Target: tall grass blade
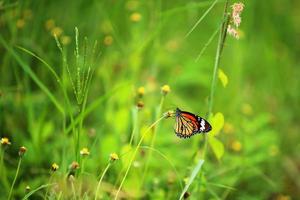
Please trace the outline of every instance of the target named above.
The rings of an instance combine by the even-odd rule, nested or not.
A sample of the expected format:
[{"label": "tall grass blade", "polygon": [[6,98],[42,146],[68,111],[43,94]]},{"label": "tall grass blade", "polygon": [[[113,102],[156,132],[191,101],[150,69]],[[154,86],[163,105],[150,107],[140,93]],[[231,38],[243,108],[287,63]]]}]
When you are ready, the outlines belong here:
[{"label": "tall grass blade", "polygon": [[179,200],[181,200],[182,199],[184,195],[187,191],[197,175],[199,173],[204,162],[203,158],[202,160],[201,158],[198,162],[197,166],[193,169],[191,176],[189,178],[188,182],[182,192],[179,198]]},{"label": "tall grass blade", "polygon": [[22,198],[22,200],[26,200],[32,195],[36,192],[44,188],[50,187],[51,186],[56,184],[54,183],[50,183],[52,184],[48,184],[42,185],[39,187],[33,190],[27,194]]},{"label": "tall grass blade", "polygon": [[218,1],[219,0],[215,0],[211,5],[200,18],[194,25],[190,30],[185,36],[186,39],[194,30],[206,16],[212,9],[216,4]]},{"label": "tall grass blade", "polygon": [[63,114],[64,114],[64,108],[50,91],[42,82],[38,77],[25,62],[26,61],[23,61],[15,51],[10,47],[8,45],[2,37],[0,35],[0,41],[7,51],[12,55],[22,68],[32,79],[41,89],[49,98],[58,110]]}]

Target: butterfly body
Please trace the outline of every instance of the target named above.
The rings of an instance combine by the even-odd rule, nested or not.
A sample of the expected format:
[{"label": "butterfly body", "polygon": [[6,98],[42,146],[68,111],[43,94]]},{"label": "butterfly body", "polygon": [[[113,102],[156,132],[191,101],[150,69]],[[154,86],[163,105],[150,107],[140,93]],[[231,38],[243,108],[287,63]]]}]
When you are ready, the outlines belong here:
[{"label": "butterfly body", "polygon": [[189,112],[183,111],[182,111],[178,108],[177,107],[175,114],[176,124],[175,122],[174,130],[177,136],[181,138],[188,138],[194,135],[194,134],[201,133],[209,132],[212,128],[210,124],[204,119],[201,117]]}]

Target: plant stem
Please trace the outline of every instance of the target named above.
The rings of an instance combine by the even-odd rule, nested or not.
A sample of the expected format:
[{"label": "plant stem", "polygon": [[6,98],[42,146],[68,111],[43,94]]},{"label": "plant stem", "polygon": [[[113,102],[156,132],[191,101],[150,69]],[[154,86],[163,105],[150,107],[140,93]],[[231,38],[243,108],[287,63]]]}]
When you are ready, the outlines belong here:
[{"label": "plant stem", "polygon": [[0,180],[2,181],[5,188],[7,191],[9,188],[9,184],[7,178],[6,169],[4,165],[4,157],[5,149],[1,150],[3,149],[0,149],[0,157],[1,155],[0,160]]},{"label": "plant stem", "polygon": [[137,135],[136,135],[138,132],[138,119],[139,121],[138,113],[138,109],[139,108],[135,107],[132,112],[133,114],[133,129],[132,131],[130,140],[129,144],[130,146],[134,143],[135,143]]},{"label": "plant stem", "polygon": [[[228,6],[228,1],[230,0],[226,0],[224,7],[224,9],[222,19],[222,25],[221,30],[219,36],[218,44],[216,53],[212,80],[210,93],[208,105],[208,110],[207,117],[208,117],[212,114],[213,100],[216,87],[217,73],[219,67],[220,61],[221,56],[225,41],[226,37],[228,22],[227,10]],[[204,134],[204,144],[202,158],[199,159],[199,163],[195,168],[194,166],[193,172],[189,180],[193,180],[198,173],[200,172],[202,165],[205,160],[207,149],[208,138],[207,134]],[[192,182],[188,183],[190,184],[187,184],[180,197],[181,200],[184,194],[188,189]],[[195,175],[194,171],[195,172],[197,173]]]},{"label": "plant stem", "polygon": [[13,181],[11,186],[8,198],[8,200],[10,200],[12,195],[13,188],[15,184],[18,174],[20,169],[22,158],[21,156],[19,159],[17,170]]},{"label": "plant stem", "polygon": [[128,174],[131,167],[132,163],[134,160],[136,156],[138,150],[141,145],[142,142],[147,133],[160,121],[166,116],[163,116],[161,117],[148,127],[148,128],[143,134],[139,142],[136,147],[134,152],[131,158],[128,166],[124,176],[117,191],[115,198],[115,200],[118,198],[118,195]]},{"label": "plant stem", "polygon": [[98,196],[98,192],[103,179],[106,173],[111,165],[111,163],[110,161],[104,170],[99,181],[97,185],[95,196],[95,200],[97,200]]},{"label": "plant stem", "polygon": [[[47,199],[48,194],[49,190],[49,187],[47,187],[46,192],[44,198],[45,199]],[[52,172],[51,175],[49,179],[49,183],[47,184],[51,185],[53,174]]]},{"label": "plant stem", "polygon": [[[145,167],[142,178],[141,182],[141,186],[142,188],[143,183],[147,173],[149,167],[149,163],[151,159],[152,155],[152,151],[150,151],[146,162]],[[156,113],[156,118],[158,118],[161,114],[162,109],[165,98],[165,95],[162,95],[162,96],[158,109]],[[157,128],[159,127],[154,127],[153,136],[151,141],[150,148],[153,149],[156,137]]]},{"label": "plant stem", "polygon": [[227,14],[228,0],[226,0],[224,8],[223,18],[223,22],[220,34],[219,35],[219,39],[216,53],[215,60],[213,75],[211,86],[210,94],[209,98],[208,111],[208,116],[212,113],[212,109],[214,97],[215,90],[216,88],[216,84],[217,72],[219,67],[221,55],[225,41],[226,37],[227,28],[228,20],[226,20],[227,16]]}]

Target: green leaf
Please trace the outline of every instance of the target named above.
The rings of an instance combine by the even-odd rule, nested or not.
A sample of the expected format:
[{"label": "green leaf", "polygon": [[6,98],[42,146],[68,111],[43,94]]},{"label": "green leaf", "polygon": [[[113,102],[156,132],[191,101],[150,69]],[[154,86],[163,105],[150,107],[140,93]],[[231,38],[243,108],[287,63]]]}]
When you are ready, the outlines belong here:
[{"label": "green leaf", "polygon": [[209,136],[208,139],[209,144],[213,151],[217,159],[220,160],[224,153],[224,146],[222,142],[216,138],[212,136]]},{"label": "green leaf", "polygon": [[228,77],[227,76],[222,69],[219,69],[218,72],[218,76],[221,81],[224,88],[226,88],[226,87],[228,83]]},{"label": "green leaf", "polygon": [[212,131],[208,134],[212,136],[218,135],[221,129],[223,128],[224,124],[224,115],[220,112],[217,113],[211,117],[211,119],[209,120],[212,126]]}]

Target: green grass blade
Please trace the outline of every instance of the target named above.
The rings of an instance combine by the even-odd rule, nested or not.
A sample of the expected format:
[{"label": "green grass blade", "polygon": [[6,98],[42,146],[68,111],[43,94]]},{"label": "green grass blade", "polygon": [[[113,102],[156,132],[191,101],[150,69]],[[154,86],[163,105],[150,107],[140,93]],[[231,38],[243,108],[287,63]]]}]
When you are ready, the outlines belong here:
[{"label": "green grass blade", "polygon": [[194,25],[190,30],[185,36],[186,39],[194,30],[206,16],[216,4],[218,1],[219,0],[215,0],[211,5],[206,11]]},{"label": "green grass blade", "polygon": [[60,79],[59,77],[53,68],[54,67],[52,67],[44,60],[40,57],[35,54],[31,51],[24,48],[20,46],[18,46],[16,47],[28,54],[36,58],[44,64],[54,76],[58,83],[59,82],[60,84]]},{"label": "green grass blade", "polygon": [[51,186],[56,184],[54,183],[50,184],[41,185],[40,187],[39,187],[33,190],[27,194],[22,198],[22,200],[26,200],[27,199],[36,192],[44,188],[50,187]]},{"label": "green grass blade", "polygon": [[179,198],[181,200],[194,180],[198,173],[199,173],[204,162],[204,160],[202,159],[200,159],[197,165],[192,172],[192,173],[188,181],[188,182],[182,192]]},{"label": "green grass blade", "polygon": [[154,148],[155,147],[145,146],[141,146],[141,149],[148,149],[156,153],[166,160],[170,165],[173,169],[173,171],[174,171],[176,175],[179,180],[179,184],[182,189],[183,189],[183,186],[182,185],[180,176],[175,166],[171,160],[170,159],[169,160],[167,156],[160,151]]},{"label": "green grass blade", "polygon": [[208,40],[205,44],[203,48],[202,48],[195,61],[196,62],[198,62],[201,57],[207,48],[213,40],[219,31],[220,31],[221,27],[221,25],[219,28],[215,30],[215,31]]},{"label": "green grass blade", "polygon": [[55,97],[50,91],[42,82],[38,77],[31,69],[20,57],[12,48],[8,46],[8,45],[2,37],[0,35],[0,41],[7,51],[12,55],[22,68],[32,79],[41,89],[49,98],[58,110],[63,114],[64,114],[64,110],[63,107]]},{"label": "green grass blade", "polygon": [[68,133],[72,130],[73,126],[75,126],[84,118],[90,113],[94,110],[106,100],[114,94],[120,89],[129,84],[127,82],[118,86],[114,89],[113,89],[109,92],[102,96],[98,98],[94,101],[86,108],[84,112],[83,112],[75,119],[74,123],[69,126],[66,130],[66,133]]}]

